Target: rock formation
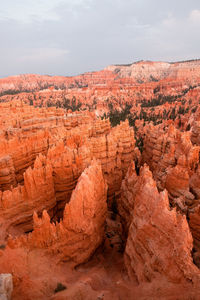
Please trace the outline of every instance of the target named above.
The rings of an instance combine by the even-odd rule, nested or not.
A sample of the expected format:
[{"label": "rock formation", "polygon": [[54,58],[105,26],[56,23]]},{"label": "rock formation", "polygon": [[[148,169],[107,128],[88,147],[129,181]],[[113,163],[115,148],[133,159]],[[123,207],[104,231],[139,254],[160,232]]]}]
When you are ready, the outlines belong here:
[{"label": "rock formation", "polygon": [[[113,197],[118,197],[122,180],[126,173],[129,164],[136,154],[134,148],[135,143],[133,130],[129,127],[128,122],[122,123],[115,128],[111,128],[108,120],[97,120],[93,114],[85,113],[65,115],[63,110],[49,109],[51,110],[37,109],[17,102],[16,104],[2,105],[2,110],[8,111],[10,108],[12,112],[12,121],[15,125],[15,128],[9,127],[9,132],[6,139],[4,132],[8,132],[6,125],[4,124],[3,134],[1,147],[2,160],[1,158],[2,165],[0,181],[1,190],[0,213],[0,218],[3,224],[0,235],[2,240],[9,234],[18,235],[22,233],[31,231],[33,228],[32,215],[35,210],[40,217],[43,210],[46,209],[52,220],[56,221],[62,218],[65,204],[69,202],[72,192],[76,185],[78,179],[85,168],[89,166],[93,158],[98,159],[101,164],[104,176],[108,185],[108,191],[109,205],[111,205]],[[38,118],[33,118],[34,114],[38,114]],[[60,116],[54,118],[54,113]],[[16,120],[20,117],[20,122]],[[27,121],[22,121],[23,117]]]},{"label": "rock formation", "polygon": [[54,207],[56,206],[56,202],[54,188],[52,173],[52,169],[51,165],[47,162],[45,157],[40,154],[35,161],[33,170],[30,166],[27,170],[24,175],[24,186],[19,185],[15,188],[2,192],[1,193],[0,209],[1,227],[1,239],[2,241],[7,233],[18,234],[31,231],[33,227],[32,217],[34,211],[37,211],[40,215],[44,209],[49,211],[50,215],[54,215]]},{"label": "rock formation", "polygon": [[73,111],[80,110],[84,111],[89,110],[94,112],[98,116],[121,114],[125,113],[129,115],[127,108],[129,107],[131,114],[130,122],[133,126],[135,118],[147,122],[153,121],[156,125],[160,123],[164,120],[173,120],[178,117],[176,123],[178,127],[182,127],[186,124],[191,113],[197,109],[199,100],[199,76],[200,60],[173,63],[141,61],[130,65],[110,66],[101,71],[88,73],[73,77],[51,76],[43,76],[30,74],[0,79],[0,102],[10,102],[19,100],[38,107],[49,107],[53,106],[60,107]]},{"label": "rock formation", "polygon": [[195,193],[196,188],[193,183],[198,173],[199,157],[199,146],[193,146],[190,137],[190,132],[181,132],[172,125],[164,129],[160,126],[155,127],[151,126],[147,127],[145,134],[144,143],[143,161],[147,163],[152,171],[158,187],[162,191],[165,187],[168,191],[172,206],[175,204],[183,211],[188,209],[187,208],[192,206],[198,203],[198,198],[196,192]]},{"label": "rock formation", "polygon": [[70,201],[65,207],[63,216],[63,220],[55,224],[50,222],[50,218],[45,209],[40,219],[35,212],[33,217],[34,221],[34,231],[27,236],[22,236],[14,240],[9,240],[9,245],[13,247],[42,248],[47,250],[48,253],[52,253],[60,259],[58,260],[73,261],[75,265],[85,262],[102,242],[104,234],[106,211],[107,187],[105,183],[100,165],[95,161],[93,161],[90,167],[83,172],[79,179],[76,187],[72,194]]},{"label": "rock formation", "polygon": [[13,289],[12,275],[10,274],[1,274],[0,277],[0,299],[3,300],[11,300],[11,297]]},{"label": "rock formation", "polygon": [[[161,275],[166,276],[169,281],[178,283],[184,280],[190,280],[195,281],[195,277],[199,277],[199,271],[193,263],[191,253],[193,247],[191,234],[185,217],[177,213],[175,208],[170,210],[168,196],[166,190],[160,193],[158,192],[155,181],[153,180],[152,175],[146,165],[141,169],[139,178],[135,183],[130,182],[126,182],[128,189],[132,188],[134,192],[132,194],[133,210],[130,223],[125,251],[125,264],[127,268],[129,276],[134,279],[136,278],[139,283],[146,281],[151,281]],[[134,184],[134,190],[132,185]]]},{"label": "rock formation", "polygon": [[123,229],[127,239],[127,236],[129,227],[132,220],[132,215],[134,207],[134,199],[136,195],[135,185],[138,180],[138,177],[135,170],[135,166],[134,162],[131,162],[127,173],[124,180],[122,181],[121,190],[121,196],[117,203],[118,203],[118,209],[121,219],[121,221],[123,225]]},{"label": "rock formation", "polygon": [[199,76],[200,60],[193,60],[195,61],[182,62],[172,63],[160,62],[142,61],[138,62],[128,65],[123,65],[115,66],[115,65],[107,67],[106,70],[113,71],[111,72],[116,73],[121,77],[130,77],[135,79],[138,83],[152,81],[159,81],[165,79],[177,80],[181,80],[186,79],[195,81],[195,79],[199,81]]},{"label": "rock formation", "polygon": [[[150,126],[146,128],[144,140],[144,151],[142,155],[143,161],[149,164],[151,170],[156,181],[157,186],[160,190],[167,189],[169,195],[170,205],[177,208],[181,213],[186,215],[189,221],[190,228],[194,241],[193,257],[196,264],[200,267],[200,261],[199,257],[200,247],[199,241],[200,231],[198,224],[200,220],[199,208],[200,204],[200,196],[199,187],[200,179],[199,148],[198,143],[194,144],[194,136],[192,131],[188,131],[182,132],[178,130],[172,125],[168,127],[160,125],[156,127]],[[198,119],[198,111],[194,118],[194,119]],[[196,120],[194,121],[191,128],[194,128]]]},{"label": "rock formation", "polygon": [[110,66],[99,72],[91,72],[72,77],[30,75],[21,75],[0,80],[0,272],[13,274],[13,300],[82,299],[178,299],[179,295],[181,300],[200,299],[199,285],[200,249],[200,111],[198,107],[200,99],[200,60],[184,62],[170,63],[143,61],[128,65]]}]

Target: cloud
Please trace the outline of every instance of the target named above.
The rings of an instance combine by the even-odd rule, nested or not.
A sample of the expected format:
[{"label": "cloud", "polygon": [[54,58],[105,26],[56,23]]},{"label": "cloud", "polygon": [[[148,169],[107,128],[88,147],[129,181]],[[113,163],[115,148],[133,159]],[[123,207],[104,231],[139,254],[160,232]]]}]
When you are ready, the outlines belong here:
[{"label": "cloud", "polygon": [[20,57],[20,61],[23,63],[31,61],[32,62],[36,62],[40,63],[42,60],[43,64],[45,61],[49,62],[56,59],[61,59],[65,56],[69,54],[69,51],[67,50],[56,48],[37,48],[35,49],[26,49],[25,53]]},{"label": "cloud", "polygon": [[200,25],[200,10],[194,9],[196,10],[192,10],[189,15],[189,21],[190,21],[195,25]]},{"label": "cloud", "polygon": [[41,0],[25,0],[27,1],[21,0],[16,1],[12,0],[8,0],[1,4],[0,19],[3,20],[13,20],[18,21],[24,23],[30,23],[30,22],[34,23],[35,20],[40,21],[45,21],[50,20],[55,21],[59,21],[59,15],[54,11],[55,5],[56,5],[60,2],[53,0],[48,0],[50,1],[45,0],[39,1]]},{"label": "cloud", "polygon": [[1,38],[0,57],[0,76],[22,73],[32,73],[73,75],[89,71],[102,69],[109,64],[122,63],[129,63],[140,59],[159,60],[180,60],[198,57],[200,52],[200,40],[198,39],[200,22],[200,0],[170,0],[166,1],[154,0],[58,0],[8,0],[2,3],[0,10],[0,34]]}]

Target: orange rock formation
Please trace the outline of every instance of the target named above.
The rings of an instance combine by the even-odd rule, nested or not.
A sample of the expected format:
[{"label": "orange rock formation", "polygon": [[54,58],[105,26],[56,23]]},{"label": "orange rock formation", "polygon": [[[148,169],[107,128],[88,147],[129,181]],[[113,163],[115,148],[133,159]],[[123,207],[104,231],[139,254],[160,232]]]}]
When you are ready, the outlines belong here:
[{"label": "orange rock formation", "polygon": [[26,236],[22,236],[14,240],[10,240],[8,245],[12,247],[41,248],[45,249],[49,253],[53,253],[60,260],[68,261],[73,261],[75,265],[85,262],[102,242],[104,234],[106,211],[107,187],[105,183],[100,165],[95,161],[93,161],[90,167],[83,172],[78,181],[77,185],[72,194],[69,204],[66,204],[63,216],[63,220],[55,224],[50,222],[50,218],[45,209],[40,219],[35,212],[33,216],[34,222],[34,228],[33,232]]},{"label": "orange rock formation", "polygon": [[[130,219],[130,223],[125,251],[125,264],[128,270],[129,276],[134,279],[136,278],[138,282],[151,281],[161,275],[166,276],[170,282],[180,282],[184,280],[195,280],[195,276],[199,277],[200,273],[198,269],[193,263],[191,255],[191,251],[193,246],[192,242],[192,238],[186,218],[180,214],[177,214],[176,209],[170,209],[168,197],[166,190],[160,193],[158,192],[155,181],[153,180],[152,175],[146,164],[140,171],[140,175],[135,182],[125,182],[127,190],[130,192],[129,202],[132,202],[132,213]],[[134,172],[134,168],[128,172]],[[129,191],[133,188],[133,194]]]},{"label": "orange rock formation", "polygon": [[[10,133],[6,136],[7,128],[3,129],[2,134],[2,142],[1,146],[2,162],[5,162],[2,169],[2,176],[0,181],[2,190],[1,194],[0,213],[0,218],[5,221],[1,233],[1,238],[5,237],[6,233],[17,234],[19,228],[23,232],[27,232],[31,230],[33,225],[32,220],[32,215],[35,210],[41,215],[43,209],[46,209],[52,219],[56,220],[62,217],[62,213],[66,203],[69,202],[71,194],[76,185],[78,178],[84,170],[91,162],[93,158],[98,158],[101,164],[104,176],[108,184],[108,198],[112,199],[114,195],[118,196],[122,179],[125,175],[130,161],[134,158],[134,134],[132,129],[130,129],[127,122],[123,123],[115,128],[111,129],[108,120],[98,120],[91,114],[71,114],[65,115],[63,110],[50,109],[46,113],[44,109],[36,109],[32,107],[20,105],[15,107],[7,105],[2,105],[2,110],[8,111],[9,108],[13,109],[13,117],[12,121],[16,124],[15,119],[22,117],[20,124],[16,125],[15,129],[10,128]],[[47,115],[55,113],[60,115],[57,117]],[[34,113],[39,116],[33,119]],[[14,130],[15,134],[11,134]],[[39,153],[43,153],[44,157]]]},{"label": "orange rock formation", "polygon": [[88,73],[73,77],[22,75],[0,80],[0,272],[11,273],[13,280],[13,300],[77,299],[81,300],[98,299],[200,299],[198,288],[200,277],[200,164],[199,160],[200,146],[199,71],[200,60],[185,62],[171,63],[138,62],[127,66],[110,66],[103,71]]}]

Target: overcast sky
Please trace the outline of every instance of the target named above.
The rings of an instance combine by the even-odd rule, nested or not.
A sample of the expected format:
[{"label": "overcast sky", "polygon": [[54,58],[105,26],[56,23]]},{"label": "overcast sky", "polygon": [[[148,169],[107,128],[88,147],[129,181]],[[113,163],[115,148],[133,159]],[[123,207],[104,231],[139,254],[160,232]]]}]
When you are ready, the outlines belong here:
[{"label": "overcast sky", "polygon": [[74,75],[89,71],[100,70],[110,64],[130,63],[139,60],[159,60],[170,61],[200,58],[200,0],[71,0],[7,0],[0,3],[0,77],[25,73],[34,73],[54,75]]}]

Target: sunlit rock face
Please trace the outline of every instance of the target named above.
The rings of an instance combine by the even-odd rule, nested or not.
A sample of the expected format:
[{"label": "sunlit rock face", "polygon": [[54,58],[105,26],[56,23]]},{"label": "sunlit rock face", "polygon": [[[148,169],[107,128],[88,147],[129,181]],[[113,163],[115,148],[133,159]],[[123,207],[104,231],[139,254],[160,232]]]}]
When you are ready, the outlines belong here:
[{"label": "sunlit rock face", "polygon": [[200,299],[199,285],[200,249],[200,175],[199,156],[200,144],[199,133],[200,111],[198,107],[200,99],[200,60],[180,63],[140,62],[125,66],[111,66],[99,72],[92,72],[73,77],[25,75],[0,80],[0,273],[11,274],[13,281],[13,300],[80,299],[85,300],[102,299],[175,299],[180,296],[181,300]]},{"label": "sunlit rock face", "polygon": [[93,161],[91,165],[82,173],[73,192],[69,203],[65,207],[63,216],[63,220],[55,224],[50,222],[50,218],[45,209],[40,219],[35,212],[33,217],[34,223],[34,231],[27,236],[22,236],[14,240],[10,239],[8,244],[12,247],[25,247],[32,249],[37,248],[44,249],[49,253],[53,253],[59,260],[72,261],[76,265],[86,261],[102,242],[104,235],[105,222],[107,207],[106,201],[107,199],[107,186],[104,180],[100,164],[97,163],[97,161]]},{"label": "sunlit rock face", "polygon": [[145,165],[141,170],[137,181],[130,180],[126,187],[129,192],[129,202],[132,202],[132,211],[125,252],[125,264],[129,275],[132,279],[136,279],[139,283],[147,281],[151,282],[156,279],[161,275],[165,277],[171,282],[181,283],[185,280],[195,280],[199,275],[199,271],[193,263],[191,253],[193,245],[192,236],[185,216],[177,213],[176,209],[170,209],[169,204],[168,195],[166,191],[159,193],[157,189],[156,184],[152,177],[152,174],[149,170],[148,166]]},{"label": "sunlit rock face", "polygon": [[198,188],[195,182],[197,181],[199,177],[198,173],[199,159],[199,146],[193,145],[191,141],[191,134],[189,131],[185,132],[181,132],[172,125],[164,129],[160,126],[153,127],[152,125],[146,128],[144,142],[144,150],[142,156],[143,161],[149,165],[157,184],[158,188],[162,191],[165,187],[169,193],[169,197],[172,205],[176,205],[182,212],[186,213],[191,208],[199,203]]},{"label": "sunlit rock face", "polygon": [[[29,232],[33,229],[33,220],[32,216],[35,210],[40,218],[44,209],[46,210],[53,221],[58,221],[63,217],[63,213],[65,206],[69,201],[73,190],[76,186],[78,179],[83,171],[89,166],[94,158],[98,159],[101,165],[104,178],[107,182],[108,188],[108,204],[111,205],[113,197],[119,197],[121,183],[127,171],[129,163],[135,156],[135,142],[133,129],[129,127],[128,122],[124,122],[112,129],[108,120],[100,120],[95,117],[93,113],[66,113],[63,109],[50,108],[48,109],[31,107],[20,102],[14,102],[10,104],[2,104],[1,110],[2,116],[1,120],[2,124],[0,152],[1,175],[0,180],[1,193],[0,210],[0,217],[2,224],[0,236],[2,240],[9,234],[16,236],[22,233]],[[7,120],[6,115],[10,110],[12,118]]]}]

